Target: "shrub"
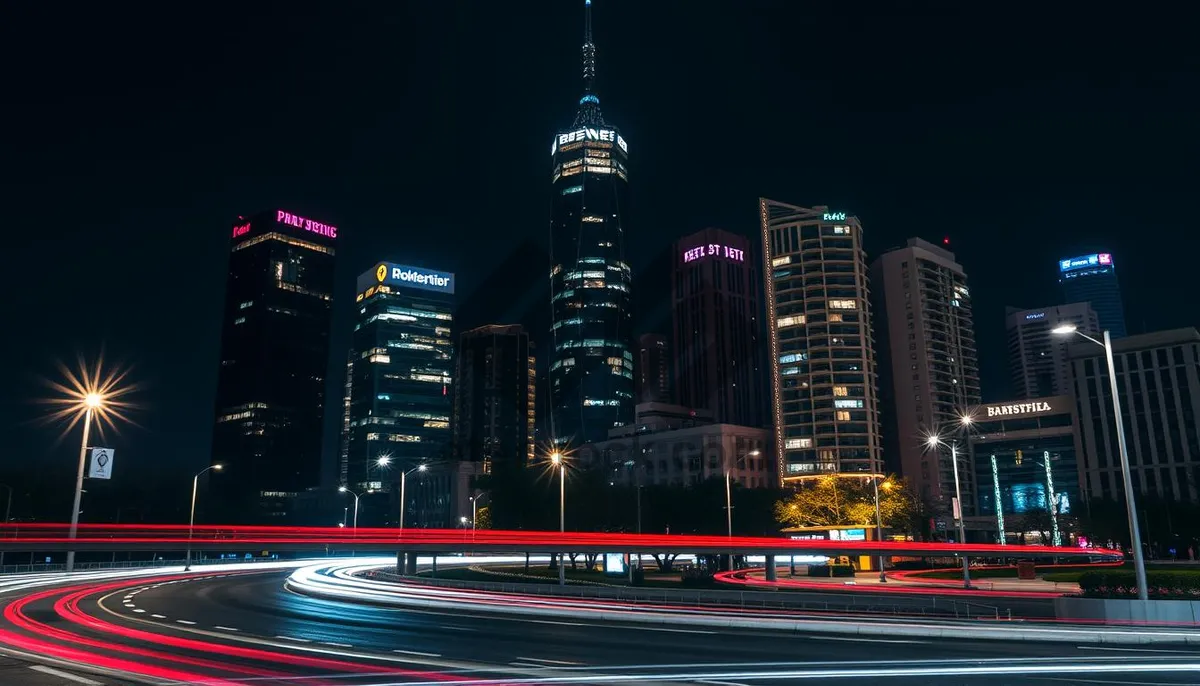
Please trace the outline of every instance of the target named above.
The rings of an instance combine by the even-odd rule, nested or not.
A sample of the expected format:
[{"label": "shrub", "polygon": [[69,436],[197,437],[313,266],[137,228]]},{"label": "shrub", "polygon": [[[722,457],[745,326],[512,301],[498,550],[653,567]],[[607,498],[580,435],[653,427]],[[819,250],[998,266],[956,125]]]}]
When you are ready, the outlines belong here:
[{"label": "shrub", "polygon": [[[1086,572],[1078,578],[1083,597],[1115,599],[1137,598],[1136,576],[1133,571],[1120,571]],[[1200,600],[1200,574],[1188,571],[1152,571],[1147,573],[1147,584],[1149,597],[1155,599]]]},{"label": "shrub", "polygon": [[853,565],[836,564],[831,565],[809,565],[807,569],[807,575],[811,577],[852,577],[856,574]]}]

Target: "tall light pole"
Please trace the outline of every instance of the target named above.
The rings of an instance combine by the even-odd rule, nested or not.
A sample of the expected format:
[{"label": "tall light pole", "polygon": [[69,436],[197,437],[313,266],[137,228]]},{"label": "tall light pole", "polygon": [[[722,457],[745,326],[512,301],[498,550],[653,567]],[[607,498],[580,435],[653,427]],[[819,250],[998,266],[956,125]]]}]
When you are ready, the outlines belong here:
[{"label": "tall light pole", "polygon": [[[81,504],[82,488],[85,469],[90,428],[93,412],[103,406],[103,396],[97,393],[89,393],[82,398],[85,409],[83,420],[83,430],[78,463],[69,536],[70,540],[76,538]],[[75,553],[73,549],[67,552],[66,571],[70,572],[74,570]]]},{"label": "tall light pole", "polygon": [[487,492],[482,494],[475,495],[468,497],[472,505],[472,516],[471,520],[472,524],[472,529],[474,532],[477,528],[476,523],[478,499],[488,496]]},{"label": "tall light pole", "polygon": [[[880,488],[879,479],[882,475],[876,473],[872,478],[874,489],[874,500],[877,528],[876,541],[882,543],[882,527],[879,488]],[[884,555],[881,553],[879,557],[880,575],[879,579],[881,583],[887,583]],[[884,480],[883,487],[885,491],[889,490],[892,485],[890,481]]]},{"label": "tall light pole", "polygon": [[338,490],[343,493],[348,493],[354,497],[353,528],[356,534],[357,526],[357,522],[359,510],[359,500],[361,495],[364,494],[372,493],[373,489],[369,489],[361,494],[351,490],[345,486],[340,486]]},{"label": "tall light pole", "polygon": [[422,464],[401,473],[401,479],[400,484],[401,488],[400,497],[399,524],[399,528],[402,532],[404,528],[404,522],[406,499],[406,479],[407,475],[413,472],[425,472],[429,466]]},{"label": "tall light pole", "polygon": [[[951,450],[955,488],[955,500],[953,512],[960,545],[965,544],[965,529],[962,514],[962,502],[957,457],[957,442],[952,440],[949,445]],[[970,588],[969,558],[964,554],[962,558],[964,588]],[[934,434],[927,439],[928,447],[936,451],[939,446],[947,444],[940,437]],[[969,418],[963,417],[963,425],[970,424]]]},{"label": "tall light pole", "polygon": [[[12,487],[6,484],[0,484],[0,487],[7,489],[7,495],[5,512],[3,521],[2,522],[6,527],[10,519],[11,506],[14,494]],[[0,549],[0,568],[2,568],[4,563],[4,551]]]},{"label": "tall light pole", "polygon": [[214,464],[202,470],[194,475],[190,510],[188,546],[185,561],[185,567],[184,571],[190,571],[191,553],[191,544],[193,536],[196,500],[197,500],[198,482],[199,477],[210,470],[214,470],[219,471],[224,468],[222,464]]},{"label": "tall light pole", "polygon": [[[560,489],[560,533],[565,533],[565,463],[564,458],[561,452],[555,451],[550,456],[550,461],[559,473]],[[565,585],[565,567],[562,552],[559,555],[559,585]]]},{"label": "tall light pole", "polygon": [[1148,601],[1148,591],[1138,518],[1131,479],[1131,472],[1119,396],[1119,389],[1114,362],[1111,338],[1108,329],[1103,332],[1102,341],[1078,331],[1076,325],[1064,324],[1052,329],[1052,334],[1063,335],[1077,334],[1083,338],[1104,348],[1110,382],[1116,429],[1128,520],[1130,529],[1132,549],[1139,600]]}]

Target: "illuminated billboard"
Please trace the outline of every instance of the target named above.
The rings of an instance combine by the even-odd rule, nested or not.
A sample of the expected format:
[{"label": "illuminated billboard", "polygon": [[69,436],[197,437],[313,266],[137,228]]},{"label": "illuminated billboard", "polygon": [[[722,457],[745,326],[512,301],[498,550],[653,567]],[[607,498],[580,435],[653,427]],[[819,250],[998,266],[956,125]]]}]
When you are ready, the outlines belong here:
[{"label": "illuminated billboard", "polygon": [[357,283],[359,293],[378,285],[385,285],[426,290],[447,294],[454,294],[454,274],[430,269],[381,262],[373,269],[359,276]]},{"label": "illuminated billboard", "polygon": [[1099,253],[1069,258],[1064,258],[1059,261],[1060,272],[1067,272],[1086,268],[1111,267],[1113,263],[1111,254],[1107,253]]},{"label": "illuminated billboard", "polygon": [[307,231],[329,238],[333,239],[337,238],[337,227],[319,222],[281,210],[277,210],[276,217],[277,223],[283,224]]}]

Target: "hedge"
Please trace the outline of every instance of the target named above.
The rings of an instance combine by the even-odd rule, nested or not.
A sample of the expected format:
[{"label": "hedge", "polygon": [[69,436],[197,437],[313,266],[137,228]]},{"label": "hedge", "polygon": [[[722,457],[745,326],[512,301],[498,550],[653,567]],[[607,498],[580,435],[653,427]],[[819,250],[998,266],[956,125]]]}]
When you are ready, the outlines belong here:
[{"label": "hedge", "polygon": [[807,575],[811,577],[854,577],[855,571],[853,565],[836,564],[831,565],[809,565],[807,568]]},{"label": "hedge", "polygon": [[[1136,576],[1134,571],[1120,571],[1086,572],[1078,578],[1083,597],[1115,599],[1137,598]],[[1200,601],[1200,573],[1184,571],[1149,571],[1147,575],[1148,596],[1153,599],[1193,600]]]}]

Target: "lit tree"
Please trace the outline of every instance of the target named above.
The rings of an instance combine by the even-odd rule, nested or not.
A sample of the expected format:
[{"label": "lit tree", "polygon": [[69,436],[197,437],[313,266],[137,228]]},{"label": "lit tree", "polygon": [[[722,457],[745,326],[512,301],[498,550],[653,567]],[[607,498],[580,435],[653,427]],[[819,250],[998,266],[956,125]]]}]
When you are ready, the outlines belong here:
[{"label": "lit tree", "polygon": [[[858,477],[827,475],[805,482],[795,491],[774,505],[775,519],[785,526],[836,526],[857,525],[870,526],[875,524],[875,496],[871,477]],[[896,528],[907,528],[917,507],[916,498],[904,482],[894,477],[890,477],[879,484],[880,514],[885,526]]]}]

